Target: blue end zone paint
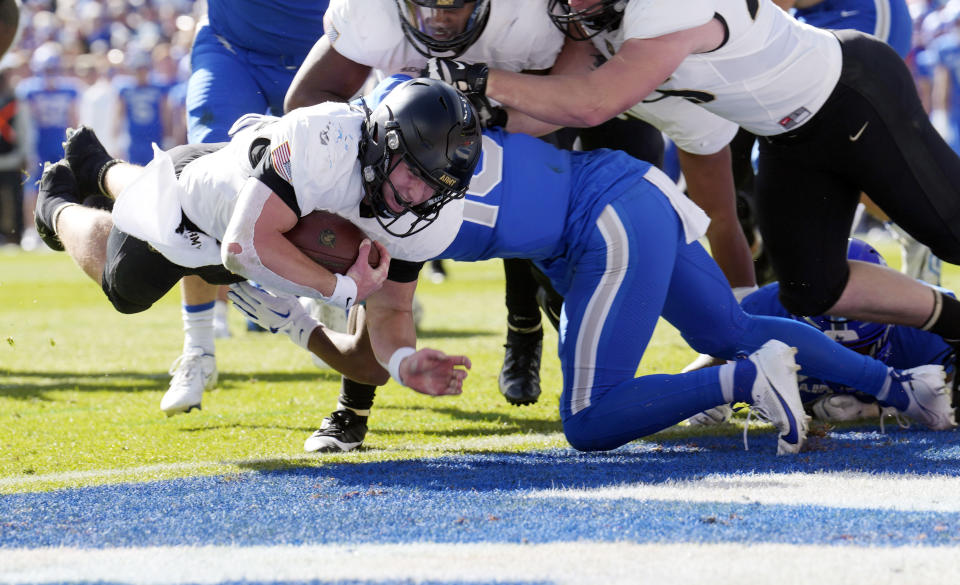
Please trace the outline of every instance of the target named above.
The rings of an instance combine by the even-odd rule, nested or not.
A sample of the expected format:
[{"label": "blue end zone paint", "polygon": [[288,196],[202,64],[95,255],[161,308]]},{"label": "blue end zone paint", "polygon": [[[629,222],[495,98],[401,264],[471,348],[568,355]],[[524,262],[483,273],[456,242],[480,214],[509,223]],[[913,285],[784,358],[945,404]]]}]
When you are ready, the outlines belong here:
[{"label": "blue end zone paint", "polygon": [[94,548],[120,546],[334,544],[438,542],[447,543],[541,543],[576,540],[646,542],[716,542],[878,546],[915,545],[960,545],[960,513],[757,504],[527,497],[528,491],[551,488],[600,488],[640,482],[658,484],[671,480],[695,480],[711,474],[753,474],[830,471],[960,476],[959,432],[896,431],[886,434],[850,431],[811,441],[812,451],[796,457],[775,457],[775,435],[753,433],[750,452],[745,453],[735,437],[709,437],[659,443],[637,443],[603,455],[560,450],[523,454],[469,455],[436,459],[307,468],[5,496],[0,499],[0,547],[68,546]]}]

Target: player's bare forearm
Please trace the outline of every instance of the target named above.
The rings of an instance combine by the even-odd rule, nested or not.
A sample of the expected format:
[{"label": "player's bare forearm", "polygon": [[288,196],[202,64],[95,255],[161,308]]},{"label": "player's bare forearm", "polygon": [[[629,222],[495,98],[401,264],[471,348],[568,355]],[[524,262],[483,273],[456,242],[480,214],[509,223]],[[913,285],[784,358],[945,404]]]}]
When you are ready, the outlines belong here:
[{"label": "player's bare forearm", "polygon": [[416,332],[413,318],[412,307],[413,294],[416,288],[416,282],[400,283],[387,280],[383,287],[367,299],[366,310],[367,328],[374,353],[380,364],[387,364],[395,351],[401,347],[416,347]]},{"label": "player's bare forearm", "polygon": [[707,234],[713,257],[724,273],[732,287],[750,287],[756,285],[752,254],[737,217],[735,191],[729,147],[725,147],[714,154],[694,154],[679,150],[678,157],[685,177],[690,198],[702,208],[711,219]]},{"label": "player's bare forearm", "polygon": [[[328,101],[344,102],[350,99],[362,86],[370,72],[370,67],[352,61],[340,55],[330,43],[328,38],[325,34],[314,45],[296,74],[287,91],[284,102],[284,110],[288,112],[299,107],[309,106]],[[325,18],[326,30],[331,30],[332,24]]]},{"label": "player's bare forearm", "polygon": [[651,39],[628,39],[613,57],[597,67],[594,63],[594,52],[591,43],[568,41],[549,76],[526,75],[499,70],[490,70],[485,93],[490,98],[545,122],[570,127],[590,127],[598,125],[628,110],[654,91],[680,64],[689,54],[716,48],[724,38],[723,26],[713,21],[703,25]]},{"label": "player's bare forearm", "polygon": [[385,384],[389,378],[389,374],[378,362],[369,341],[369,336],[360,333],[352,334],[333,331],[321,325],[314,329],[310,337],[308,349],[337,371],[349,378],[358,382],[377,386]]}]

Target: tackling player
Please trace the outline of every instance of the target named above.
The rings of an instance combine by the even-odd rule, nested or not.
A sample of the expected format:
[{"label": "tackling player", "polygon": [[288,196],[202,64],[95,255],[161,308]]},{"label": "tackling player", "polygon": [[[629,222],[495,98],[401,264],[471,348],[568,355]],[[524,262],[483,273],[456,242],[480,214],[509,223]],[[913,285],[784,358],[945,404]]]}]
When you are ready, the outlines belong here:
[{"label": "tackling player", "polygon": [[[960,302],[908,277],[867,263],[847,264],[846,240],[861,191],[865,191],[897,223],[946,261],[960,264],[960,161],[928,122],[908,70],[896,52],[874,37],[851,31],[828,32],[798,23],[768,0],[694,0],[679,10],[670,0],[550,0],[551,15],[570,37],[551,76],[532,76],[496,70],[482,76],[489,97],[555,125],[589,126],[614,116],[642,100],[662,95],[684,96],[712,114],[761,136],[757,185],[758,223],[780,282],[782,303],[793,313],[802,315],[833,314],[862,320],[910,325],[939,334],[949,343],[960,343]],[[478,66],[439,61],[433,64],[439,78],[483,90]],[[594,69],[588,57],[595,46],[616,57]],[[593,36],[595,44],[580,42]]]}]

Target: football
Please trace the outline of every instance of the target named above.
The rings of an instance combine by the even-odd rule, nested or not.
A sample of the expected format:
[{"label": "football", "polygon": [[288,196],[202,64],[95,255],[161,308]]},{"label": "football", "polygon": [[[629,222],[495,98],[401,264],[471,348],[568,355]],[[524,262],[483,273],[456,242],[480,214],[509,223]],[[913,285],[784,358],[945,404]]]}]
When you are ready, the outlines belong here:
[{"label": "football", "polygon": [[[328,212],[318,210],[302,217],[292,229],[285,233],[286,238],[307,256],[331,272],[344,274],[357,259],[359,245],[366,236],[358,227],[341,217]],[[369,258],[370,266],[376,266],[379,262],[379,254],[376,247],[371,247]]]}]

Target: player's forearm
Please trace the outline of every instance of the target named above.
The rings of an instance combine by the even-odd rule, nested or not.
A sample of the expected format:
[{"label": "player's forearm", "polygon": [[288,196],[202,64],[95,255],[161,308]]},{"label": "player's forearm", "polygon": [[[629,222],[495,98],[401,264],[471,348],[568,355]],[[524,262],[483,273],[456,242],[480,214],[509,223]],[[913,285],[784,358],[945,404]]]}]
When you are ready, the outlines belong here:
[{"label": "player's forearm", "polygon": [[569,127],[591,127],[597,125],[623,112],[612,106],[590,89],[585,75],[560,75],[538,76],[495,70],[490,72],[487,84],[486,95],[502,104],[546,123]]},{"label": "player's forearm", "polygon": [[308,349],[333,368],[345,376],[360,383],[375,385],[383,385],[389,380],[389,374],[377,361],[367,335],[360,335],[336,332],[318,325],[311,334],[309,341]]},{"label": "player's forearm", "polygon": [[703,155],[694,154],[679,150],[678,157],[686,180],[690,198],[702,208],[712,220],[707,232],[713,257],[724,273],[732,287],[748,287],[756,285],[752,255],[740,225],[736,211],[736,199],[732,172],[730,151],[727,146],[716,153]]},{"label": "player's forearm", "polygon": [[259,180],[251,178],[245,184],[238,195],[234,210],[222,239],[221,256],[223,263],[230,271],[257,282],[270,290],[324,300],[347,310],[356,299],[356,283],[351,279],[333,274],[312,261],[284,237],[283,233],[293,227],[299,218],[272,190]]}]

